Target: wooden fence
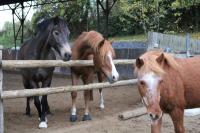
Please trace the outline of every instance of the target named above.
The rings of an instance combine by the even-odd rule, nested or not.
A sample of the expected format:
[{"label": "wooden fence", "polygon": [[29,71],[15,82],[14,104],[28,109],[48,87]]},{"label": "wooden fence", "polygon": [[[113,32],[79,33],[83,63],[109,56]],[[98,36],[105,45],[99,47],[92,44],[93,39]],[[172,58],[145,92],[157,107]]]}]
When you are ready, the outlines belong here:
[{"label": "wooden fence", "polygon": [[[145,52],[146,52],[147,47],[146,42],[142,42],[126,41],[122,41],[118,42],[113,42],[113,44],[112,45],[115,51],[116,55],[116,59],[135,59],[139,57],[139,56]],[[131,64],[126,64],[128,65],[119,65],[116,67],[120,75],[121,79],[128,79],[135,78],[133,74],[132,74],[134,70]],[[2,59],[5,60],[15,60],[18,55],[18,48],[16,52],[15,50],[11,48],[12,49],[3,49],[2,52],[3,56]],[[71,75],[70,70],[68,67],[56,67],[56,68],[54,72],[58,74]],[[61,59],[59,55],[55,53],[57,59]]]},{"label": "wooden fence", "polygon": [[[81,91],[91,89],[106,88],[118,86],[135,84],[137,81],[136,79],[124,80],[119,81],[112,84],[108,83],[109,82],[101,83],[95,83],[86,85],[70,86],[53,87],[51,88],[27,89],[8,91],[3,91],[3,74],[2,70],[9,69],[21,68],[40,67],[61,67],[80,66],[91,66],[93,65],[93,61],[89,60],[82,60],[70,61],[64,62],[60,60],[10,60],[2,60],[2,51],[0,51],[0,133],[4,133],[4,119],[3,104],[3,100],[5,99],[9,99],[26,97],[31,96],[42,95],[60,93],[75,91]],[[127,60],[114,60],[114,63],[117,65],[133,64],[135,61],[134,59],[129,59],[131,60],[125,59]]]},{"label": "wooden fence", "polygon": [[180,36],[164,34],[155,32],[149,32],[148,35],[148,49],[157,48],[165,49],[169,49],[173,52],[178,53],[185,53],[189,52],[193,54],[200,54],[200,40],[195,39],[191,39],[189,34],[186,34],[184,38],[184,36]]}]

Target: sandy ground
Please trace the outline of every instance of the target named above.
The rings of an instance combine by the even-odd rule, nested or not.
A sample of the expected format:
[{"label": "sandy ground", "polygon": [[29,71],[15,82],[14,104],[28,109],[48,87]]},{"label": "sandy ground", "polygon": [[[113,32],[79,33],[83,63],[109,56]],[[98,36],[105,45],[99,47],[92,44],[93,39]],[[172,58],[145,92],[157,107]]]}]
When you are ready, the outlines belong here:
[{"label": "sandy ground", "polygon": [[[71,102],[70,94],[56,94],[48,96],[50,106],[53,116],[48,116],[48,129],[38,129],[38,118],[36,110],[32,102],[31,106],[31,110],[32,116],[28,117],[24,115],[26,102],[24,98],[8,100],[4,100],[5,122],[5,132],[8,133],[72,133],[70,132],[77,133],[150,133],[150,126],[149,121],[146,115],[136,118],[124,121],[118,120],[118,114],[124,111],[134,109],[141,106],[140,99],[137,90],[136,86],[126,86],[122,87],[117,87],[109,89],[104,90],[105,108],[106,109],[102,110],[98,109],[99,97],[98,91],[94,91],[94,101],[90,104],[91,113],[93,120],[86,122],[82,122],[81,120],[83,113],[83,99],[82,92],[78,93],[77,107],[78,109],[78,122],[73,123],[69,122],[69,118]],[[4,86],[4,90],[10,90],[21,89],[23,88],[21,79],[21,75],[14,74],[4,73],[4,79],[3,84]],[[190,133],[200,133],[200,116],[196,116],[194,117],[185,117],[185,121],[186,131]],[[165,133],[173,133],[173,126],[170,118],[166,114],[164,117],[162,131]],[[70,79],[63,77],[54,77],[53,80],[52,86],[56,86],[67,85],[71,84]]]}]

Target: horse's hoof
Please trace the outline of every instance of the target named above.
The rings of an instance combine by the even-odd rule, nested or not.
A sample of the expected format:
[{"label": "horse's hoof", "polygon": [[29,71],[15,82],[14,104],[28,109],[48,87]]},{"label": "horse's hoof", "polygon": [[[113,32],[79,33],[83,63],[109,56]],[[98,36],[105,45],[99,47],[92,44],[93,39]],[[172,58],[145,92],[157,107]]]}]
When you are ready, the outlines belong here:
[{"label": "horse's hoof", "polygon": [[45,128],[49,127],[48,126],[46,122],[42,121],[41,123],[40,121],[39,127],[40,129]]},{"label": "horse's hoof", "polygon": [[76,122],[77,120],[77,115],[70,115],[70,121],[72,122]]},{"label": "horse's hoof", "polygon": [[92,120],[91,116],[88,114],[89,115],[84,115],[82,119],[82,121],[87,121]]}]

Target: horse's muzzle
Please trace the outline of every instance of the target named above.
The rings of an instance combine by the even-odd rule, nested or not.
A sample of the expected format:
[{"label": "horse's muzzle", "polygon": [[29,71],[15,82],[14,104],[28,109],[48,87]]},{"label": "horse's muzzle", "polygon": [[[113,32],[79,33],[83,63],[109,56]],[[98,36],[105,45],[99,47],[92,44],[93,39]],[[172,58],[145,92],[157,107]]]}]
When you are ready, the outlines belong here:
[{"label": "horse's muzzle", "polygon": [[119,77],[119,75],[109,75],[108,77],[108,81],[111,83],[113,83],[117,81],[118,81]]},{"label": "horse's muzzle", "polygon": [[159,114],[154,114],[150,112],[149,114],[148,112],[148,115],[151,121],[151,124],[156,124],[156,123],[160,118],[161,120],[162,115],[163,117],[163,112],[162,112]]},{"label": "horse's muzzle", "polygon": [[71,54],[65,53],[64,56],[63,60],[65,61],[69,61],[71,58]]}]

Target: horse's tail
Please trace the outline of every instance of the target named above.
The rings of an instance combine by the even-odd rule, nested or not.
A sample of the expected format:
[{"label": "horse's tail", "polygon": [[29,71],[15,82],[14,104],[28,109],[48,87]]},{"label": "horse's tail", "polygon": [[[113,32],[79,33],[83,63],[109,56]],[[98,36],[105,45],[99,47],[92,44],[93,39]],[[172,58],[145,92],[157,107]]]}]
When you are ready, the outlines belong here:
[{"label": "horse's tail", "polygon": [[93,90],[90,90],[90,101],[93,101]]}]

